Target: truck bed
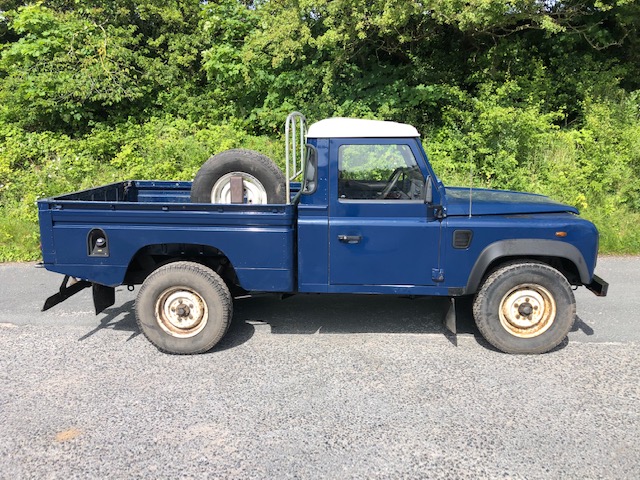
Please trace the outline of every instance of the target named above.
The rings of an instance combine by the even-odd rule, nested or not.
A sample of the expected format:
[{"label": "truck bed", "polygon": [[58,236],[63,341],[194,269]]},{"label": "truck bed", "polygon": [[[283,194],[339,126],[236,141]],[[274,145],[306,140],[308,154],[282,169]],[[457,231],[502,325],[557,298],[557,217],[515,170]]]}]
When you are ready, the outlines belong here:
[{"label": "truck bed", "polygon": [[56,201],[91,202],[105,202],[142,203],[158,204],[165,203],[190,203],[191,182],[174,181],[133,181],[129,180],[106,185],[90,189],[57,196],[50,199]]},{"label": "truck bed", "polygon": [[[294,205],[246,205],[194,204],[189,201],[191,182],[147,181],[134,181],[120,182],[38,201],[43,259],[47,269],[109,286],[121,285],[125,281],[129,267],[142,252],[169,252],[176,249],[193,251],[195,256],[216,250],[229,259],[243,288],[250,291],[269,291],[284,292],[293,290],[294,228],[295,224]],[[109,255],[93,255],[90,243],[93,232],[105,232]]]}]

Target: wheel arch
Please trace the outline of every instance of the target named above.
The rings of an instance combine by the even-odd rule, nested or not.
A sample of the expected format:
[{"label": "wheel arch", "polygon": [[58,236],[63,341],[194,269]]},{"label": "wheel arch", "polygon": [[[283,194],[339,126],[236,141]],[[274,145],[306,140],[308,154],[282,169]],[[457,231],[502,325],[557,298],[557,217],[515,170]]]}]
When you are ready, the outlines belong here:
[{"label": "wheel arch", "polygon": [[484,278],[491,272],[503,264],[517,260],[534,260],[550,265],[558,270],[573,284],[589,284],[590,280],[589,270],[582,254],[575,246],[559,241],[539,239],[519,239],[517,240],[505,240],[496,242],[489,245],[481,252],[472,269],[465,290],[465,294],[472,294],[476,293]]},{"label": "wheel arch", "polygon": [[123,283],[131,285],[140,284],[154,271],[167,264],[180,261],[189,261],[200,264],[211,269],[221,277],[232,292],[242,290],[236,271],[230,259],[224,252],[217,248],[209,245],[180,243],[162,243],[147,245],[139,249],[130,260]]}]

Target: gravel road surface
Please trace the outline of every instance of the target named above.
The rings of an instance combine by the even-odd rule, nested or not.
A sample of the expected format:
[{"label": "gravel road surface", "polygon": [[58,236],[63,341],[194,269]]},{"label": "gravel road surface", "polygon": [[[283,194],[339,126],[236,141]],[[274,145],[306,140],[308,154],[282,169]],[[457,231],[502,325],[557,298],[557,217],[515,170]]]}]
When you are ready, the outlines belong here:
[{"label": "gravel road surface", "polygon": [[28,265],[0,265],[0,479],[45,478],[275,478],[345,479],[350,478],[580,478],[640,479],[640,323],[637,316],[640,294],[640,258],[605,257],[600,260],[597,273],[611,283],[609,297],[598,299],[584,288],[577,290],[578,318],[569,340],[548,355],[512,356],[493,351],[479,336],[464,305],[460,307],[461,335],[446,335],[441,324],[448,305],[445,300],[338,296],[299,296],[282,301],[265,297],[237,300],[233,326],[221,344],[208,354],[184,357],[161,354],[139,332],[133,316],[134,293],[118,288],[115,306],[95,317],[88,290],[45,313],[39,311],[44,299],[57,290],[62,277]]}]

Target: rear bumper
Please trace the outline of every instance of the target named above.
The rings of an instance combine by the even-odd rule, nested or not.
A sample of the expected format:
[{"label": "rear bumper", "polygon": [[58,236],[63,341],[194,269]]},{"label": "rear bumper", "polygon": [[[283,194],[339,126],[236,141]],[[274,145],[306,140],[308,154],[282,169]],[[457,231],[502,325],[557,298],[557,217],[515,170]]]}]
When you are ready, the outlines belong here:
[{"label": "rear bumper", "polygon": [[596,275],[593,275],[592,282],[586,285],[585,286],[597,296],[603,297],[607,295],[608,289],[609,284],[605,281]]}]

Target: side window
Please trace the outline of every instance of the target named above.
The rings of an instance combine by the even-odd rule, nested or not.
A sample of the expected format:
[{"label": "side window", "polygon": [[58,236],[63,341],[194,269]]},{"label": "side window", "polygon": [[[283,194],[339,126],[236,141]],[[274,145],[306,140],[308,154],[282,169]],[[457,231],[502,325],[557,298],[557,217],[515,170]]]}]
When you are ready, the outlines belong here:
[{"label": "side window", "polygon": [[377,144],[357,145],[343,145],[339,147],[339,166],[338,195],[340,199],[351,200],[422,200],[425,180],[408,145],[401,144],[385,145]]}]

